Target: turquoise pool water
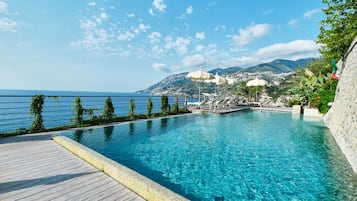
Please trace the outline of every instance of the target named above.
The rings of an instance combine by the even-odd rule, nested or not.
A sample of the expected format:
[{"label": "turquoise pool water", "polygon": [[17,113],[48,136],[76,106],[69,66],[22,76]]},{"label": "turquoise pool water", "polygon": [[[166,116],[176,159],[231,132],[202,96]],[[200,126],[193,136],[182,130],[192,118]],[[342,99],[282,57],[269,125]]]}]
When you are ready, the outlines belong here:
[{"label": "turquoise pool water", "polygon": [[292,118],[291,114],[262,112],[238,112],[224,115],[191,115],[121,124],[115,126],[74,132],[68,132],[64,134],[108,157],[131,168],[182,195],[192,200],[357,200],[357,179],[329,132],[321,122],[305,122],[299,119]]}]

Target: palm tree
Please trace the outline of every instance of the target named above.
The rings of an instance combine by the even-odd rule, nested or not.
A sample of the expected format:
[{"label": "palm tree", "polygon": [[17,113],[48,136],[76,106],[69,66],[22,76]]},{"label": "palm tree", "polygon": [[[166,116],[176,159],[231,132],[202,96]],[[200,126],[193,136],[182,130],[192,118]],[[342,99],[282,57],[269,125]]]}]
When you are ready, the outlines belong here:
[{"label": "palm tree", "polygon": [[247,82],[246,80],[245,82],[243,82],[238,85],[237,94],[247,98],[249,102],[250,101],[253,100],[255,96],[256,92],[256,90],[262,91],[262,87],[250,87],[246,86]]}]

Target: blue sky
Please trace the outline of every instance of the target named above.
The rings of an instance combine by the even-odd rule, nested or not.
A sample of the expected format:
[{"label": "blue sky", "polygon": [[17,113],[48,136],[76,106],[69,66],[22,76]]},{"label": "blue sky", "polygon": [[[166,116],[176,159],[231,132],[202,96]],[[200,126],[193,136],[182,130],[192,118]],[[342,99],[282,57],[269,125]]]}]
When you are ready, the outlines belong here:
[{"label": "blue sky", "polygon": [[18,0],[0,0],[0,89],[70,90],[79,91],[133,92],[147,87],[174,73],[194,71],[202,67],[207,70],[219,67],[223,68],[233,66],[246,67],[276,59],[296,59],[319,56],[318,47],[315,43],[319,32],[319,21],[324,18],[321,8],[325,6],[319,1],[303,0],[282,1],[278,0],[265,1],[261,0],[103,0],[63,0],[59,1],[39,0],[34,1]]}]

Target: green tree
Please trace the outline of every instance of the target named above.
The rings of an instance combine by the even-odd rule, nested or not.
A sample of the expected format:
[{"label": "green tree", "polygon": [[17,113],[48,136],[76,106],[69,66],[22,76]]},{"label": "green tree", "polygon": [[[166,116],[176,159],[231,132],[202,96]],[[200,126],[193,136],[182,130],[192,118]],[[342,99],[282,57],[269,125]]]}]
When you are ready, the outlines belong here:
[{"label": "green tree", "polygon": [[178,112],[179,114],[179,102],[177,96],[175,99],[175,102],[173,106],[173,112],[177,114]]},{"label": "green tree", "polygon": [[147,100],[147,110],[146,117],[149,118],[152,116],[152,109],[153,107],[152,98],[149,96]]},{"label": "green tree", "polygon": [[45,96],[41,94],[37,94],[39,95],[35,95],[32,99],[30,107],[30,114],[34,116],[34,119],[31,126],[30,131],[31,133],[44,131],[45,130],[43,122],[42,113]]},{"label": "green tree", "polygon": [[78,127],[82,126],[83,122],[83,114],[84,110],[82,104],[81,105],[81,100],[79,96],[77,96],[74,103],[74,107],[73,109],[75,118],[74,116],[74,122],[77,127]]},{"label": "green tree", "polygon": [[330,60],[334,58],[338,59],[345,56],[351,43],[357,35],[357,0],[322,0],[322,2],[326,4],[327,8],[321,10],[326,14],[326,19],[322,20],[321,23],[320,32],[318,38],[318,43],[322,44],[320,51],[326,59]]},{"label": "green tree", "polygon": [[170,107],[168,101],[168,96],[166,95],[162,95],[161,98],[161,110],[164,115],[168,114],[168,113],[170,109]]},{"label": "green tree", "polygon": [[109,97],[107,97],[105,101],[103,113],[103,119],[108,122],[113,122],[115,117],[114,111],[114,107],[112,101],[113,100]]},{"label": "green tree", "polygon": [[311,106],[319,109],[320,112],[324,114],[327,113],[330,107],[328,104],[329,102],[333,102],[337,85],[337,80],[331,79],[330,77],[321,87],[321,89],[312,94],[309,98],[311,102]]},{"label": "green tree", "polygon": [[[310,71],[316,76],[323,75],[325,75],[331,72],[332,68],[332,66],[331,61],[324,58],[320,58],[322,59],[315,59],[307,64],[306,68]],[[304,73],[305,73],[305,71],[301,72]]]},{"label": "green tree", "polygon": [[321,89],[321,88],[329,78],[325,75],[317,75],[319,76],[311,75],[312,76],[305,75],[301,75],[299,85],[295,86],[290,89],[291,94],[295,95],[295,101],[293,101],[302,105],[308,105],[310,102],[310,96]]},{"label": "green tree", "polygon": [[129,110],[128,115],[131,120],[134,120],[135,119],[135,115],[134,111],[136,106],[135,107],[135,102],[133,98],[131,97],[129,101]]},{"label": "green tree", "polygon": [[240,83],[237,89],[237,94],[241,96],[245,97],[250,101],[254,100],[257,88],[255,87],[249,87],[245,84],[247,84],[247,81]]}]

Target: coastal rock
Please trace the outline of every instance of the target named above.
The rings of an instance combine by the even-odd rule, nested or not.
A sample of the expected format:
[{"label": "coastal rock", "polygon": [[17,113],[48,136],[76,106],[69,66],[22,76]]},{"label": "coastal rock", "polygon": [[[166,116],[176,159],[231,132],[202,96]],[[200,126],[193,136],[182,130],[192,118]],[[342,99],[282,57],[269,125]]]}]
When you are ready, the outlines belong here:
[{"label": "coastal rock", "polygon": [[328,113],[324,117],[325,124],[327,125],[335,139],[341,150],[344,154],[351,165],[355,173],[357,173],[357,44],[357,36],[351,45],[349,52],[346,58],[338,63],[341,74],[336,91],[335,99],[333,104]]}]

